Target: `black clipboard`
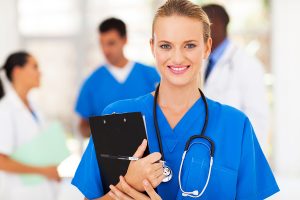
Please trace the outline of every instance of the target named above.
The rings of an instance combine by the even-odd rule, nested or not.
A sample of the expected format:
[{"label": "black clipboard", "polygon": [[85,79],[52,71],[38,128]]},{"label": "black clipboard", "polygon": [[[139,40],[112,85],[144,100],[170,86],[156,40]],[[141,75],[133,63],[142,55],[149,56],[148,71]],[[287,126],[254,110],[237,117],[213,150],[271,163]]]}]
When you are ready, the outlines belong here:
[{"label": "black clipboard", "polygon": [[[142,143],[143,139],[147,139],[146,129],[145,122],[144,118],[140,112],[134,112],[130,113],[116,114],[109,115],[90,117],[89,120],[92,136],[94,143],[95,149],[103,187],[104,193],[110,192],[109,185],[113,184],[114,185],[118,183],[120,175],[125,175],[130,161],[126,160],[122,160],[105,157],[100,155],[123,156],[133,156],[139,145]],[[149,151],[148,146],[143,156],[149,155]]]}]

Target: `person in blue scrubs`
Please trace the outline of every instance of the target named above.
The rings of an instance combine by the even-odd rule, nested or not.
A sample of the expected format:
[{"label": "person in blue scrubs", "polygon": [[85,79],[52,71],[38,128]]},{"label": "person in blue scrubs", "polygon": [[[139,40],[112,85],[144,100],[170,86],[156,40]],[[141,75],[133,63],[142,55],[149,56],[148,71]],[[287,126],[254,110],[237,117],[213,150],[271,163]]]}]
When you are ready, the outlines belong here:
[{"label": "person in blue scrubs", "polygon": [[100,115],[106,106],[114,102],[119,100],[137,97],[153,91],[160,79],[159,75],[154,67],[151,67],[137,62],[129,61],[124,54],[124,48],[127,42],[126,27],[125,23],[119,19],[114,18],[110,18],[103,21],[99,26],[99,39],[101,48],[106,59],[107,63],[97,68],[84,83],[78,97],[75,110],[81,116],[80,127],[80,131],[83,136],[87,137],[90,135],[90,131],[88,121],[88,117],[98,115]]},{"label": "person in blue scrubs", "polygon": [[[120,176],[120,181],[116,186],[111,185],[111,191],[106,194],[103,193],[101,180],[92,137],[79,165],[72,183],[82,192],[87,199],[135,199],[144,200],[149,199],[156,200],[163,199],[167,200],[182,199],[262,200],[276,193],[279,189],[271,169],[261,149],[248,117],[240,111],[232,107],[224,105],[210,99],[205,98],[198,90],[200,73],[203,61],[209,57],[212,41],[210,37],[210,23],[207,16],[200,6],[194,4],[187,0],[168,0],[163,6],[159,8],[154,18],[152,39],[150,43],[155,60],[161,75],[161,82],[158,91],[133,99],[118,101],[105,108],[103,114],[130,112],[140,112],[145,116],[147,131],[148,146],[151,154],[145,157],[141,158],[147,145],[145,140],[138,149],[134,156],[141,157],[139,161],[131,161],[125,176]],[[209,177],[210,161],[210,151],[213,146],[206,140],[199,138],[193,140],[190,144],[180,173],[181,160],[187,142],[191,136],[200,134],[205,123],[206,116],[208,116],[206,129],[204,135],[212,140],[215,148],[213,165]],[[162,165],[157,162],[162,156],[154,123],[157,118],[162,144],[164,159],[173,172],[173,176],[169,182],[162,182],[164,177]],[[186,195],[183,191],[205,191],[199,196],[194,198]],[[156,119],[153,112],[155,102],[157,102],[156,113]],[[147,192],[149,196],[144,196],[143,191]],[[208,105],[206,110],[205,99]],[[205,183],[208,178],[207,188]]]}]

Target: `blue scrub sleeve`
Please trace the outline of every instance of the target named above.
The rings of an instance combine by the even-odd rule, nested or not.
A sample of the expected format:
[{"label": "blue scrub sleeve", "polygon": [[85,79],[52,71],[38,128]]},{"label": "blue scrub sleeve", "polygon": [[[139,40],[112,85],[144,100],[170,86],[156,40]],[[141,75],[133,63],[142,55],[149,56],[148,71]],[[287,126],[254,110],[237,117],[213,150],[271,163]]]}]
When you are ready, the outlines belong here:
[{"label": "blue scrub sleeve", "polygon": [[93,199],[98,198],[104,195],[98,164],[95,152],[94,145],[92,137],[90,137],[90,140],[88,145],[84,153],[81,161],[77,169],[74,177],[72,181],[72,184],[78,188],[85,197],[89,199]]},{"label": "blue scrub sleeve", "polygon": [[160,76],[155,68],[154,67],[152,68],[151,69],[150,73],[148,73],[147,78],[148,76],[149,84],[151,85],[155,84],[154,85],[155,88],[156,86],[160,81]]},{"label": "blue scrub sleeve", "polygon": [[238,173],[237,192],[236,200],[261,200],[266,198],[279,191],[279,189],[271,169],[264,155],[256,137],[252,126],[248,118],[245,122],[243,136],[241,157],[239,169]]},{"label": "blue scrub sleeve", "polygon": [[153,82],[158,83],[160,82],[160,76],[157,71],[158,70],[154,69],[153,72],[152,78]]},{"label": "blue scrub sleeve", "polygon": [[87,119],[92,115],[92,111],[93,111],[91,100],[92,102],[92,93],[90,89],[90,82],[87,80],[83,85],[81,89],[76,103],[75,110],[82,118]]}]

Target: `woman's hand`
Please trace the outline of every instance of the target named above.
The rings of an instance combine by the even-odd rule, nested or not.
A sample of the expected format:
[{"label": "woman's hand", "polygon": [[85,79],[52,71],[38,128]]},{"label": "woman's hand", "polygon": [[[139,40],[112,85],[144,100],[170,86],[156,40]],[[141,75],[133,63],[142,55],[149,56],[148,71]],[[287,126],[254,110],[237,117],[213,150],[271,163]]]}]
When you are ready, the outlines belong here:
[{"label": "woman's hand", "polygon": [[144,191],[143,182],[143,180],[148,179],[151,184],[153,188],[156,188],[162,181],[164,177],[163,172],[163,163],[159,162],[161,155],[160,153],[153,153],[143,158],[140,157],[142,157],[147,146],[147,140],[143,140],[142,144],[139,146],[137,150],[133,156],[135,157],[142,158],[137,161],[131,161],[128,168],[127,172],[125,176],[125,179],[128,183],[130,185],[134,188],[139,191]]},{"label": "woman's hand", "polygon": [[112,185],[110,187],[111,191],[108,193],[111,198],[115,200],[161,200],[161,198],[155,191],[152,186],[146,179],[144,180],[143,181],[143,187],[149,196],[148,198],[146,195],[145,195],[136,190],[129,185],[121,175],[120,180],[120,182],[119,182],[122,188],[123,192],[122,192],[116,187]]}]

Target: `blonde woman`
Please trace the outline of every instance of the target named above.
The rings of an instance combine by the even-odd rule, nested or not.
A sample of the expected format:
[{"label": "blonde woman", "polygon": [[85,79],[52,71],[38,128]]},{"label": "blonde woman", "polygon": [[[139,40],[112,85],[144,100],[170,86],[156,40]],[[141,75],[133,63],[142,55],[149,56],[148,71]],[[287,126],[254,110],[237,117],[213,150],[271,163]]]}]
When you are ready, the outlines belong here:
[{"label": "blonde woman", "polygon": [[[249,119],[241,112],[233,108],[206,98],[198,87],[200,73],[203,61],[209,57],[212,41],[210,37],[210,22],[204,11],[198,6],[187,0],[168,0],[163,6],[158,9],[153,22],[153,32],[150,44],[159,70],[161,74],[161,83],[153,93],[134,99],[120,101],[112,104],[105,109],[103,114],[130,112],[141,112],[146,119],[148,138],[148,143],[151,154],[137,161],[132,161],[125,176],[120,178],[120,182],[115,186],[111,185],[111,190],[108,194],[104,194],[92,139],[84,155],[72,183],[79,188],[87,199],[163,199],[167,200],[180,199],[245,199],[258,200],[266,198],[279,191],[277,184],[270,168],[257,140]],[[147,145],[145,140],[134,155],[141,158]],[[142,192],[146,190],[149,196],[145,196]],[[164,164],[156,162],[163,159]]]}]

